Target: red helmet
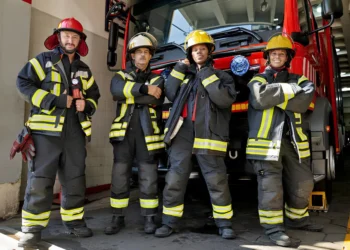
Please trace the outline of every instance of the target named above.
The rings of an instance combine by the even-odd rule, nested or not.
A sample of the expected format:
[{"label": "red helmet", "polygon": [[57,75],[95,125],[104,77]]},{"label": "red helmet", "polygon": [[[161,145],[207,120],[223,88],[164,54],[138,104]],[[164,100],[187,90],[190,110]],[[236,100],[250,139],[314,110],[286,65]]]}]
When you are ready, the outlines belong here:
[{"label": "red helmet", "polygon": [[58,33],[65,30],[67,31],[71,31],[79,34],[81,38],[81,40],[78,46],[77,51],[81,56],[86,56],[88,53],[88,47],[85,40],[86,40],[86,36],[83,32],[83,27],[81,23],[75,19],[73,18],[67,18],[65,19],[64,19],[59,23],[57,28],[55,29],[54,30],[53,34],[46,39],[44,43],[45,47],[50,50],[54,49],[55,48],[59,45],[59,42],[57,34]]}]

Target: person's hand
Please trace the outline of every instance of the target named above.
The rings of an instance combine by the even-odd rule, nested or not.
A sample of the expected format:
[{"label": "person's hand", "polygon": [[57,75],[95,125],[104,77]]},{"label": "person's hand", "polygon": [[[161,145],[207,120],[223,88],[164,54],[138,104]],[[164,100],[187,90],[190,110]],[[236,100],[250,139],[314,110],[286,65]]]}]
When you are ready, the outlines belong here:
[{"label": "person's hand", "polygon": [[82,93],[80,90],[80,98],[82,99],[77,99],[76,102],[76,110],[80,112],[83,112],[85,108],[85,101]]},{"label": "person's hand", "polygon": [[67,106],[65,107],[70,108],[71,106],[73,101],[73,97],[67,94],[67,90],[64,90],[63,94],[67,95]]},{"label": "person's hand", "polygon": [[147,85],[148,89],[148,95],[154,96],[157,100],[158,99],[161,97],[162,91],[158,86],[151,85]]},{"label": "person's hand", "polygon": [[181,61],[181,62],[187,65],[188,66],[190,66],[190,62],[187,58]]}]

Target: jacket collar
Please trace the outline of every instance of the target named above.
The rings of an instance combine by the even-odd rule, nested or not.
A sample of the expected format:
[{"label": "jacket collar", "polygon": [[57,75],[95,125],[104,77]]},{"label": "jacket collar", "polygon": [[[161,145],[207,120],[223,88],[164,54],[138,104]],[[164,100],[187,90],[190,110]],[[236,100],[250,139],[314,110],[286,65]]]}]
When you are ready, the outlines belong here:
[{"label": "jacket collar", "polygon": [[[52,63],[55,64],[59,62],[62,58],[64,56],[68,56],[66,55],[65,55],[64,51],[59,46],[57,47],[56,48],[52,50],[51,59]],[[74,61],[79,60],[80,60],[80,57],[76,52],[75,55]]]}]

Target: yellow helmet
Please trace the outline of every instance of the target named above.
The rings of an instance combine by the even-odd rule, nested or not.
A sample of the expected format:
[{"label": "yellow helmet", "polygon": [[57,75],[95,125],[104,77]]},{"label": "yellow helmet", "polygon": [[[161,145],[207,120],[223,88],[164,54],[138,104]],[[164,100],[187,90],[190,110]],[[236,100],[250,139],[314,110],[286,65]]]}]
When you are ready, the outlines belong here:
[{"label": "yellow helmet", "polygon": [[290,52],[291,59],[294,57],[295,53],[292,42],[288,37],[283,36],[280,34],[278,35],[276,35],[269,39],[269,40],[265,49],[264,54],[264,59],[267,59],[268,57],[268,51],[278,49],[284,49]]},{"label": "yellow helmet", "polygon": [[187,53],[189,49],[193,46],[199,44],[206,44],[210,47],[208,47],[209,51],[209,54],[213,52],[215,49],[215,42],[213,38],[206,32],[202,30],[196,30],[191,32],[186,36],[184,44],[184,49],[185,49]]},{"label": "yellow helmet", "polygon": [[127,47],[128,53],[131,53],[135,51],[136,49],[141,48],[146,48],[150,49],[151,54],[153,55],[158,44],[156,38],[152,35],[150,33],[144,32],[140,32],[133,36],[130,40]]}]

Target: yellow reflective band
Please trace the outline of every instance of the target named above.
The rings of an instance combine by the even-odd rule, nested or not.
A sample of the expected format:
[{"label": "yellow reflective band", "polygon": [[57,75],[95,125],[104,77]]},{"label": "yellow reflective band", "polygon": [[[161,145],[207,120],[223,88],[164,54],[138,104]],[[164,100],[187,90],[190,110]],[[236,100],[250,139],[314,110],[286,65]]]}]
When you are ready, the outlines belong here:
[{"label": "yellow reflective band", "polygon": [[54,82],[59,83],[63,82],[61,80],[61,76],[58,71],[57,73],[56,70],[52,65],[51,77],[51,81]]},{"label": "yellow reflective band", "polygon": [[22,218],[38,220],[48,219],[50,216],[51,211],[44,212],[39,214],[33,214],[24,210],[22,210]]},{"label": "yellow reflective band", "polygon": [[48,225],[49,221],[49,219],[43,220],[37,221],[39,220],[34,220],[26,219],[22,218],[22,226],[28,227],[39,226],[46,227]]},{"label": "yellow reflective band", "polygon": [[111,130],[118,130],[122,128],[122,123],[113,123],[111,127]]},{"label": "yellow reflective band", "polygon": [[275,210],[277,211],[269,210],[258,210],[259,216],[268,217],[284,216],[283,215],[283,210]]},{"label": "yellow reflective band", "polygon": [[156,112],[153,108],[149,108],[149,113],[150,111],[151,117],[149,118],[153,119],[157,118]]},{"label": "yellow reflective band", "polygon": [[58,84],[55,84],[53,90],[51,90],[51,93],[57,96],[60,96],[60,88],[61,84],[60,83],[56,83]]},{"label": "yellow reflective band", "polygon": [[67,210],[66,210],[61,207],[60,211],[63,222],[64,221],[82,220],[84,215],[84,209],[83,207]]},{"label": "yellow reflective band", "polygon": [[213,210],[217,212],[228,212],[232,210],[232,206],[231,204],[224,206],[220,206],[212,204]]},{"label": "yellow reflective band", "polygon": [[274,110],[274,108],[270,108],[263,111],[262,119],[261,123],[257,137],[266,138],[267,138],[268,134],[269,131],[271,126]]},{"label": "yellow reflective band", "polygon": [[63,127],[62,125],[58,125],[56,128],[54,124],[41,124],[33,123],[29,123],[29,127],[33,130],[43,130],[57,132],[61,132]]},{"label": "yellow reflective band", "polygon": [[149,152],[150,151],[160,149],[165,148],[165,143],[161,142],[157,143],[147,144],[147,148]]},{"label": "yellow reflective band", "polygon": [[135,82],[130,81],[126,81],[125,85],[123,89],[123,93],[126,99],[131,98],[133,97],[132,92],[131,94],[132,89],[135,84]]},{"label": "yellow reflective band", "polygon": [[269,218],[263,217],[259,217],[261,225],[262,224],[268,224],[272,225],[279,224],[283,224],[283,216],[277,216],[279,217]]},{"label": "yellow reflective band", "polygon": [[41,89],[38,89],[38,91],[37,89],[31,99],[32,100],[32,104],[35,106],[40,108],[40,105],[42,101],[47,94],[48,94],[50,93]]},{"label": "yellow reflective band", "polygon": [[151,79],[150,83],[151,85],[161,77],[159,76],[156,77],[152,79]]},{"label": "yellow reflective band", "polygon": [[86,90],[90,88],[93,84],[94,82],[95,81],[93,76],[91,76],[89,80],[87,82],[87,86]]},{"label": "yellow reflective band", "polygon": [[91,127],[91,121],[85,121],[81,122],[81,124],[82,128],[86,128]]},{"label": "yellow reflective band", "polygon": [[111,207],[116,208],[124,208],[128,207],[129,199],[130,198],[118,199],[110,198]]},{"label": "yellow reflective band", "polygon": [[87,128],[89,129],[84,129],[84,132],[86,136],[90,136],[91,134],[91,128]]},{"label": "yellow reflective band", "polygon": [[159,204],[158,199],[140,199],[140,206],[143,208],[157,208]]},{"label": "yellow reflective band", "polygon": [[[39,115],[33,115],[33,116],[29,118],[30,123],[33,122],[46,122],[55,123],[56,121],[56,116]],[[64,117],[60,117],[60,124],[63,124],[64,122]]]},{"label": "yellow reflective band", "polygon": [[307,139],[307,137],[303,132],[301,127],[297,127],[296,130],[299,136],[302,141],[306,141]]},{"label": "yellow reflective band", "polygon": [[127,108],[127,104],[122,104],[121,109],[120,115],[115,119],[115,122],[119,122],[125,115]]},{"label": "yellow reflective band", "polygon": [[36,58],[34,58],[29,61],[32,65],[33,66],[40,81],[44,80],[46,76],[44,71],[39,62]]},{"label": "yellow reflective band", "polygon": [[214,74],[212,75],[211,76],[207,78],[202,81],[203,86],[206,87],[210,84],[220,79]]},{"label": "yellow reflective band", "polygon": [[50,114],[49,115],[57,108],[55,107],[54,106],[51,110],[47,110],[43,109],[40,111],[46,114]]},{"label": "yellow reflective band", "polygon": [[233,215],[233,211],[231,209],[231,211],[224,213],[218,213],[214,211],[213,210],[213,215],[214,219],[231,219]]},{"label": "yellow reflective band", "polygon": [[127,98],[126,100],[126,104],[134,104],[134,97],[130,97],[132,98]]},{"label": "yellow reflective band", "polygon": [[297,142],[298,148],[301,149],[309,149],[309,142],[307,141],[303,142]]},{"label": "yellow reflective band", "polygon": [[295,119],[296,119],[295,124],[301,124],[302,123],[301,120],[301,114],[299,113],[294,113]]},{"label": "yellow reflective band", "polygon": [[286,217],[290,218],[291,219],[300,219],[306,217],[310,216],[309,215],[309,214],[307,211],[306,213],[302,215],[298,215],[290,212],[291,211],[286,210],[285,213]]},{"label": "yellow reflective band", "polygon": [[94,105],[96,111],[97,109],[97,104],[93,99],[89,98],[87,99],[86,100],[90,102]]},{"label": "yellow reflective band", "polygon": [[154,130],[154,131],[155,134],[159,134],[160,132],[160,130],[158,126],[156,121],[152,121],[152,126]]},{"label": "yellow reflective band", "polygon": [[255,81],[261,82],[262,83],[266,83],[267,82],[266,79],[262,78],[264,77],[255,76],[257,77],[253,77],[249,83]]},{"label": "yellow reflective band", "polygon": [[123,130],[119,131],[111,131],[109,134],[109,138],[118,137],[120,137],[125,136],[126,130]]},{"label": "yellow reflective band", "polygon": [[[285,105],[286,107],[288,102],[288,100],[292,99],[295,95],[295,94],[293,90],[291,85],[287,83],[280,83],[281,86],[284,94],[284,101],[287,102]],[[284,106],[283,104],[282,107]],[[285,107],[284,108],[285,110]]]},{"label": "yellow reflective band", "polygon": [[308,211],[308,207],[302,208],[303,209],[292,208],[287,205],[287,202],[285,205],[285,209],[291,212],[292,213],[299,215],[303,215]]},{"label": "yellow reflective band", "polygon": [[121,71],[119,71],[115,74],[119,74],[123,79],[124,81],[125,79],[125,74]]},{"label": "yellow reflective band", "polygon": [[308,81],[308,78],[303,75],[299,78],[298,83],[299,86],[303,81]]},{"label": "yellow reflective band", "polygon": [[181,204],[181,205],[174,207],[167,207],[163,206],[163,214],[164,214],[177,217],[182,217],[184,208],[184,204]]},{"label": "yellow reflective band", "polygon": [[277,105],[277,107],[278,107],[284,110],[286,109],[288,102],[288,100],[282,103]]},{"label": "yellow reflective band", "polygon": [[186,77],[185,76],[183,73],[179,72],[174,69],[173,69],[170,74],[172,76],[182,81],[184,81],[182,80]]},{"label": "yellow reflective band", "polygon": [[164,137],[164,135],[154,135],[150,136],[146,136],[145,139],[146,143],[154,142],[163,141]]},{"label": "yellow reflective band", "polygon": [[247,147],[246,152],[246,154],[254,155],[271,156],[277,156],[278,158],[280,150],[278,149],[271,149],[255,148]]},{"label": "yellow reflective band", "polygon": [[299,154],[300,158],[306,158],[311,156],[310,151],[311,150],[308,150],[304,151],[299,151]]},{"label": "yellow reflective band", "polygon": [[83,91],[85,92],[86,89],[87,91],[87,80],[86,80],[80,76],[81,81],[83,86]]},{"label": "yellow reflective band", "polygon": [[264,147],[272,148],[276,149],[280,148],[281,142],[281,141],[272,142],[271,140],[257,139],[249,139],[247,145],[247,147],[255,146]]},{"label": "yellow reflective band", "polygon": [[195,138],[194,144],[193,148],[200,149],[206,149],[219,151],[224,152],[226,152],[227,148],[227,142],[222,142],[222,141],[206,139],[199,138]]},{"label": "yellow reflective band", "polygon": [[165,128],[164,130],[164,134],[166,134],[168,132],[169,128]]},{"label": "yellow reflective band", "polygon": [[181,85],[186,84],[188,83],[189,79],[184,79],[182,83],[181,84]]}]

